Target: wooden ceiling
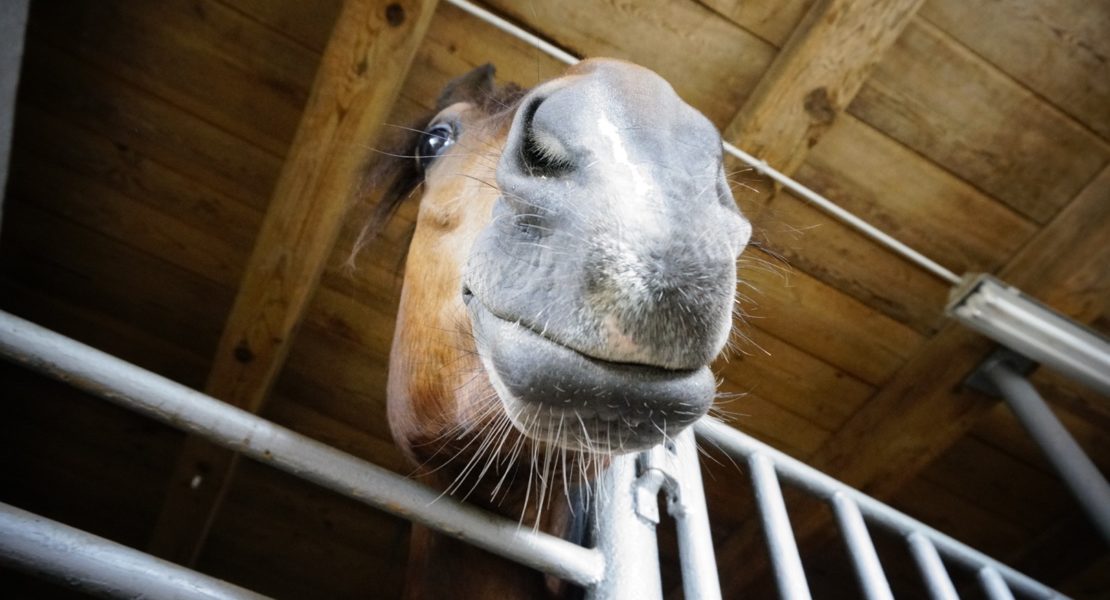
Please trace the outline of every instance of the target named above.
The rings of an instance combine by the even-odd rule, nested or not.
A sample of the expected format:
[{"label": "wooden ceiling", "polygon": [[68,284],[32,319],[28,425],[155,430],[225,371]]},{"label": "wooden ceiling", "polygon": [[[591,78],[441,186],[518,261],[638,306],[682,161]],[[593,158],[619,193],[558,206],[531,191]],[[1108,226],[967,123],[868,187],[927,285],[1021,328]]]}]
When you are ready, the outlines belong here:
[{"label": "wooden ceiling", "polygon": [[[165,0],[157,2],[89,1],[32,5],[0,247],[2,307],[342,449],[405,474],[410,469],[390,441],[384,413],[384,377],[400,280],[398,268],[415,207],[409,205],[352,272],[344,270],[359,219],[332,233],[320,212],[294,213],[283,163],[306,148],[326,148],[330,160],[362,162],[373,158],[373,144],[342,137],[294,140],[342,4],[337,0]],[[726,137],[958,273],[990,271],[1105,334],[1110,322],[1110,4],[1083,0],[924,1],[740,0],[603,2],[491,0],[483,4],[579,56],[617,56],[654,68],[723,130]],[[758,242],[742,260],[746,350],[717,365],[734,425],[1081,599],[1110,594],[1110,556],[1006,408],[959,386],[992,344],[945,321],[946,284],[736,164],[732,175],[737,199],[756,227]],[[0,422],[0,500],[131,545],[189,560],[199,569],[278,597],[395,597],[401,592],[408,524],[249,461],[227,472],[228,457],[167,428],[3,364],[6,416]],[[369,40],[376,84],[358,110],[401,126],[427,110],[446,80],[489,61],[503,80],[531,86],[562,71],[559,62],[447,5],[406,1],[399,31]],[[726,461],[705,468],[726,597],[769,597],[771,588],[744,474]],[[817,597],[857,596],[825,508],[795,498],[791,513]],[[1104,472],[1110,471],[1110,401],[1040,370],[1033,380]],[[311,249],[281,273],[291,276],[268,343],[251,338],[250,292],[274,272],[260,269],[283,227],[299,227]],[[899,594],[916,597],[897,543],[880,545]],[[0,585],[29,597],[65,597],[64,591],[0,571]],[[187,491],[199,468],[212,485],[229,472],[226,499],[216,503],[218,484]],[[250,339],[251,361],[235,360],[240,339]],[[408,77],[397,57],[416,52]]]}]

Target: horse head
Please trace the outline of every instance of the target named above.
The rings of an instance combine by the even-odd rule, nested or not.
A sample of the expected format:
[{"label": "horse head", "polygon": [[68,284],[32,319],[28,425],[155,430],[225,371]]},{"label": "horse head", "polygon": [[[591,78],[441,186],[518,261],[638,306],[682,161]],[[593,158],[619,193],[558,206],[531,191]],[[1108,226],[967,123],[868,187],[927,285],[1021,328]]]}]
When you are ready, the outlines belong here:
[{"label": "horse head", "polygon": [[388,378],[390,419],[395,438],[415,460],[430,461],[435,453],[458,458],[448,472],[457,482],[468,475],[491,482],[495,491],[522,463],[529,471],[553,461],[551,473],[572,463],[586,475],[583,458],[644,449],[664,441],[706,414],[715,397],[715,380],[709,365],[728,342],[734,304],[736,259],[748,240],[751,227],[736,207],[723,169],[721,137],[710,120],[682,101],[668,83],[647,69],[616,60],[585,60],[564,74],[527,92],[496,90],[488,67],[452,82],[440,100],[441,111],[430,121],[412,149],[414,165],[423,175],[421,203],[408,255]]}]

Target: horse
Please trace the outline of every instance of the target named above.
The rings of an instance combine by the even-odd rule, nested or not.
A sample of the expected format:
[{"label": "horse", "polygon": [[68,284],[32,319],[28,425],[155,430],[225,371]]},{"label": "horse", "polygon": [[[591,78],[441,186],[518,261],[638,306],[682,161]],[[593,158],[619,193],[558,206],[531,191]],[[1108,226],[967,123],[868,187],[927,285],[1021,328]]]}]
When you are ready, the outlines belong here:
[{"label": "horse", "polygon": [[[529,90],[495,83],[493,66],[485,65],[449,83],[437,101],[437,114],[415,127],[397,155],[401,163],[371,222],[381,225],[406,197],[420,196],[415,228],[409,244],[390,359],[387,390],[389,423],[396,442],[417,467],[417,476],[435,486],[545,531],[581,541],[584,506],[589,503],[590,485],[611,455],[645,449],[668,440],[706,414],[715,399],[716,381],[709,365],[728,343],[734,315],[737,260],[752,231],[736,205],[725,173],[720,134],[707,118],[683,101],[665,80],[648,69],[614,59],[590,59],[571,67],[561,76]],[[566,584],[415,525],[410,546],[407,597],[498,598],[557,597],[573,593]]]}]

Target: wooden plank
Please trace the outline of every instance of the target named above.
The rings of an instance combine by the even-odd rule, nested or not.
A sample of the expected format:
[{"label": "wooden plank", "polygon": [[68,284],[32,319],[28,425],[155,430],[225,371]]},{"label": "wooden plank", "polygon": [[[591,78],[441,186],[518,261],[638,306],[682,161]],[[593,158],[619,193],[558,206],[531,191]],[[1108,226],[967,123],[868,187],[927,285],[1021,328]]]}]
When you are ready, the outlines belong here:
[{"label": "wooden plank", "polygon": [[[261,211],[209,187],[205,182],[181,174],[142,154],[132,147],[95,133],[77,124],[60,119],[32,105],[26,103],[20,107],[19,124],[21,130],[34,131],[35,135],[21,136],[19,153],[32,155],[19,158],[27,162],[45,162],[70,171],[156,210],[193,228],[214,233],[226,244],[231,245],[245,257],[249,253],[254,235],[261,221]],[[12,182],[38,197],[36,182],[16,183],[23,176]],[[58,181],[49,184],[71,186],[69,182]]]},{"label": "wooden plank", "polygon": [[[741,293],[749,299],[741,304],[751,326],[761,329],[873,386],[884,382],[913,352],[923,341],[922,336],[911,328],[867,306],[861,302],[806,273],[796,269],[756,248],[748,248],[740,259]],[[759,355],[759,350],[748,350],[752,355]]]},{"label": "wooden plank", "polygon": [[946,284],[788,192],[783,191],[774,195],[769,205],[752,217],[753,225],[763,239],[759,244],[779,255],[797,271],[804,272],[828,285],[845,293],[872,309],[906,325],[920,333],[929,334],[935,332],[942,318],[940,314],[947,294]]},{"label": "wooden plank", "polygon": [[[961,387],[961,382],[988,354],[993,344],[953,323],[940,330],[903,368],[813,454],[809,464],[878,498],[889,498],[970,429],[995,403]],[[1082,322],[1101,314],[1104,300],[1110,292],[1110,248],[1104,242],[1110,238],[1110,204],[1104,200],[1110,192],[1110,168],[1106,169],[1002,269],[999,276],[1030,294],[1064,310]],[[754,528],[740,528],[718,551],[724,565],[750,554],[761,541]],[[826,537],[831,522],[813,509],[796,514],[791,523],[800,542]],[[723,582],[727,596],[767,573],[759,565],[752,565]]]},{"label": "wooden plank", "polygon": [[155,4],[109,0],[102,2],[66,5],[65,9],[44,11],[32,21],[32,34],[74,53],[78,58],[130,82],[279,157],[284,153],[294,134],[320,56],[213,0],[169,0]]},{"label": "wooden plank", "polygon": [[789,0],[770,2],[752,2],[748,0],[700,0],[700,3],[772,44],[777,47],[781,47],[800,22],[815,0]]},{"label": "wooden plank", "polygon": [[220,0],[234,8],[242,12],[319,54],[323,52],[342,6],[342,0],[319,0],[309,3],[298,0]]},{"label": "wooden plank", "polygon": [[[346,3],[320,64],[312,92],[277,185],[219,344],[205,391],[212,396],[256,412],[265,399],[285,359],[293,337],[330,254],[354,192],[359,188],[366,143],[375,139],[396,98],[435,9],[435,1],[397,3],[352,0]],[[189,564],[196,559],[235,464],[231,455],[196,438],[189,438],[183,450],[149,547],[154,554]]]},{"label": "wooden plank", "polygon": [[1085,0],[1005,0],[987,3],[969,3],[958,0],[938,0],[927,3],[920,15],[972,50],[1106,139],[1110,139],[1110,42],[1110,4]]},{"label": "wooden plank", "polygon": [[63,301],[59,297],[6,277],[0,283],[0,296],[3,310],[17,315],[117,357],[191,387],[198,387],[203,384],[208,362],[198,354],[191,353],[176,344],[157,337],[135,323],[122,320],[82,305]]},{"label": "wooden plank", "polygon": [[246,253],[231,246],[209,230],[195,228],[145,204],[137,202],[101,185],[98,181],[52,165],[38,157],[21,154],[13,164],[21,171],[12,187],[26,197],[34,197],[36,207],[45,210],[193,273],[230,289],[241,276]]},{"label": "wooden plank", "polygon": [[737,114],[723,131],[723,137],[787,174],[793,173],[803,162],[807,151],[852,100],[875,65],[899,35],[921,4],[921,0],[820,0],[812,6]]},{"label": "wooden plank", "polygon": [[1061,209],[1110,161],[1110,145],[1001,72],[928,22],[919,19],[906,29],[850,107],[852,114],[924,155],[1033,220],[1043,224]]},{"label": "wooden plank", "polygon": [[500,13],[530,28],[580,57],[606,56],[628,60],[652,69],[668,80],[685,100],[700,110],[720,127],[730,120],[770,63],[775,51],[773,46],[708,9],[695,3],[652,0],[632,3],[577,0],[555,3],[521,3],[508,0],[495,0],[488,3]]},{"label": "wooden plank", "polygon": [[[740,342],[741,352],[734,353],[726,359],[716,361],[713,371],[727,381],[734,392],[757,395],[782,407],[807,420],[826,431],[836,430],[873,392],[874,387],[797,349],[786,342],[757,328],[747,328],[748,342]],[[734,400],[721,402],[723,410],[743,413],[746,402],[746,395]]]},{"label": "wooden plank", "polygon": [[22,99],[65,121],[90,130],[183,175],[194,178],[230,197],[263,211],[280,169],[280,159],[218,128],[111,74],[82,64],[63,52],[31,37],[28,41],[20,92]]},{"label": "wooden plank", "polygon": [[[960,439],[919,474],[919,478],[960,498],[969,505],[976,507],[1025,530],[1029,537],[1046,530],[1075,509],[1075,503],[1056,477],[1024,462],[970,434]],[[906,497],[904,492],[897,497]]]},{"label": "wooden plank", "polygon": [[4,501],[127,544],[139,544],[156,515],[156,502],[180,435],[172,429],[83,393],[70,386],[39,375],[18,365],[4,361],[0,366],[0,377],[5,389],[5,417],[0,425],[0,470],[4,475]]},{"label": "wooden plank", "polygon": [[992,271],[999,267],[1033,236],[1038,225],[848,113],[843,114],[825,133],[796,174],[798,180],[957,273]]},{"label": "wooden plank", "polygon": [[265,465],[245,461],[215,528],[210,543],[198,565],[199,569],[218,577],[224,577],[276,598],[400,598],[406,571],[408,523]]},{"label": "wooden plank", "polygon": [[[1045,458],[1041,449],[1036,444],[1006,405],[1000,404],[983,417],[971,433],[978,439],[1004,452],[1052,477],[1057,477],[1055,470]],[[1081,447],[1100,469],[1110,473],[1110,440],[1106,435],[1106,425],[1096,422],[1092,422],[1061,407],[1055,402],[1056,398],[1045,395],[1056,415]]]},{"label": "wooden plank", "polygon": [[124,245],[104,235],[76,225],[30,205],[28,201],[16,196],[5,206],[5,212],[20,226],[5,229],[3,244],[3,275],[71,304],[83,307],[135,325],[155,336],[196,355],[209,356],[219,336],[219,322],[233,298],[230,293],[212,282],[157,258]]}]

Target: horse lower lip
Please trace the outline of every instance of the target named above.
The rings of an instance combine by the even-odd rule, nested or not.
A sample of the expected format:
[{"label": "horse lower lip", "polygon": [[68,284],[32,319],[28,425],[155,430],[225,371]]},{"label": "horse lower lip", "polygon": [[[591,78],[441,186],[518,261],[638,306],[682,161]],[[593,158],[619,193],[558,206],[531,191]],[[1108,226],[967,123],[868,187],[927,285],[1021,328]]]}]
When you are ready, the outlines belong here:
[{"label": "horse lower lip", "polygon": [[[671,435],[694,421],[707,411],[715,395],[715,379],[707,366],[691,370],[671,370],[648,366],[613,363],[590,358],[541,336],[529,329],[497,317],[478,301],[468,304],[480,353],[514,400],[525,406],[561,409],[583,409],[597,413],[616,410],[626,421],[655,422]],[[645,440],[643,445],[650,445],[660,440]]]}]

